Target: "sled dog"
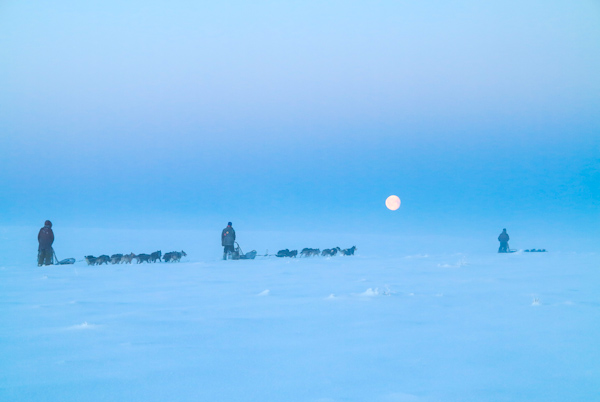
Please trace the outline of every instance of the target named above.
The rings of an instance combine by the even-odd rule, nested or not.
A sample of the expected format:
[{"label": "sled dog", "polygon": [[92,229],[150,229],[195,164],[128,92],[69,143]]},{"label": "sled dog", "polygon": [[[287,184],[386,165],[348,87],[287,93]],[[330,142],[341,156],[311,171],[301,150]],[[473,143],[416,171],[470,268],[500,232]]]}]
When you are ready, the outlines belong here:
[{"label": "sled dog", "polygon": [[321,253],[320,249],[305,248],[300,252],[300,256],[303,257],[308,257],[321,255],[319,254]]},{"label": "sled dog", "polygon": [[133,253],[129,253],[131,254],[126,254],[121,257],[121,263],[131,264],[132,260],[137,256]]},{"label": "sled dog", "polygon": [[143,254],[139,254],[134,257],[135,258],[137,259],[137,263],[139,264],[145,262],[150,263],[150,257],[152,257],[148,254],[141,253]]},{"label": "sled dog", "polygon": [[276,257],[287,257],[294,258],[297,256],[298,252],[299,251],[295,250],[290,251],[289,249],[284,249],[286,250],[281,250],[277,252]]},{"label": "sled dog", "polygon": [[351,248],[342,250],[341,253],[346,256],[353,256],[356,249],[356,246],[352,246]]},{"label": "sled dog", "polygon": [[101,255],[96,259],[95,264],[97,265],[108,264],[108,262],[112,259],[107,255]]},{"label": "sled dog", "polygon": [[110,258],[112,264],[116,264],[120,263],[123,256],[123,254],[112,254]]},{"label": "sled dog", "polygon": [[161,259],[162,253],[160,250],[152,253],[151,253],[150,257],[150,261],[154,263],[155,262],[158,260],[160,263]]},{"label": "sled dog", "polygon": [[175,251],[171,252],[165,253],[163,260],[166,262],[178,262],[181,260],[182,256],[187,256],[187,254],[183,250],[180,252]]},{"label": "sled dog", "polygon": [[334,247],[336,248],[328,249],[324,249],[322,253],[321,252],[321,256],[335,256],[341,249],[338,247]]}]

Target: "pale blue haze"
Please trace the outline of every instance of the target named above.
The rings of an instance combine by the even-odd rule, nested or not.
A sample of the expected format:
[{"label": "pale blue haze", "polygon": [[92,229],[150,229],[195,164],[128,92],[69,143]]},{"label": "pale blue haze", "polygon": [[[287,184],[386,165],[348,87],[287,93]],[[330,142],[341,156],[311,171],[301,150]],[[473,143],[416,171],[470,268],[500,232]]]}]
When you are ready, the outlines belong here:
[{"label": "pale blue haze", "polygon": [[[325,230],[376,232],[390,225],[406,233],[451,233],[460,228],[496,234],[504,227],[585,237],[598,235],[600,128],[600,7],[595,1],[502,1],[258,2],[58,1],[49,3],[6,1],[0,5],[0,223],[4,225],[40,225],[49,218],[59,227],[123,227],[219,228],[229,219],[245,229]],[[404,204],[396,214],[384,209],[384,200],[389,194],[399,194]]]}]

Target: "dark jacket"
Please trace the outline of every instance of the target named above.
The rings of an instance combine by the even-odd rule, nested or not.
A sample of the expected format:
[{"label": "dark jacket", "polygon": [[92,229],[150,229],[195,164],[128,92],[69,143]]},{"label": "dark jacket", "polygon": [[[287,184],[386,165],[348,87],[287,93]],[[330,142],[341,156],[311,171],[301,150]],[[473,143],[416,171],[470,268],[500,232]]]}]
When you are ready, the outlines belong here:
[{"label": "dark jacket", "polygon": [[46,225],[42,228],[41,228],[38,234],[39,250],[44,250],[51,249],[54,239],[54,235],[50,225]]},{"label": "dark jacket", "polygon": [[223,229],[221,238],[222,242],[222,246],[233,246],[235,242],[236,236],[235,231],[231,226],[228,226],[224,229]]},{"label": "dark jacket", "polygon": [[509,235],[504,231],[499,235],[498,240],[501,242],[508,242],[509,240]]}]

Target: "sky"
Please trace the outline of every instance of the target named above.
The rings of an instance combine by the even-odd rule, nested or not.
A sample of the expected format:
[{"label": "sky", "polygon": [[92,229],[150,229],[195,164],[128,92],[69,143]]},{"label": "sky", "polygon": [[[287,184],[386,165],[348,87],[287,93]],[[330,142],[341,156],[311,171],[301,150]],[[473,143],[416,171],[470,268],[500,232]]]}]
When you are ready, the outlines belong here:
[{"label": "sky", "polygon": [[[497,234],[504,227],[597,236],[600,222],[600,3],[593,1],[385,1],[253,1],[53,1],[4,1],[0,3],[0,225],[40,225],[48,218],[58,227],[119,227],[220,228],[231,219],[238,228],[273,230],[401,231],[419,233],[451,233],[462,227]],[[402,207],[394,213],[385,209],[385,198],[392,193],[402,198]]]}]

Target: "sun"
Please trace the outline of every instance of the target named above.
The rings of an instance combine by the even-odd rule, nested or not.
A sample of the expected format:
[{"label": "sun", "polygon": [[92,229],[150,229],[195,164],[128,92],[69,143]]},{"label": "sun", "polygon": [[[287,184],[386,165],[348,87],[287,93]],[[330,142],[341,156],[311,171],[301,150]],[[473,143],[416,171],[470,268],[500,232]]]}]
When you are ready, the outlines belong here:
[{"label": "sun", "polygon": [[401,201],[399,197],[395,195],[391,195],[386,199],[385,204],[387,208],[393,211],[398,210],[401,204]]}]

